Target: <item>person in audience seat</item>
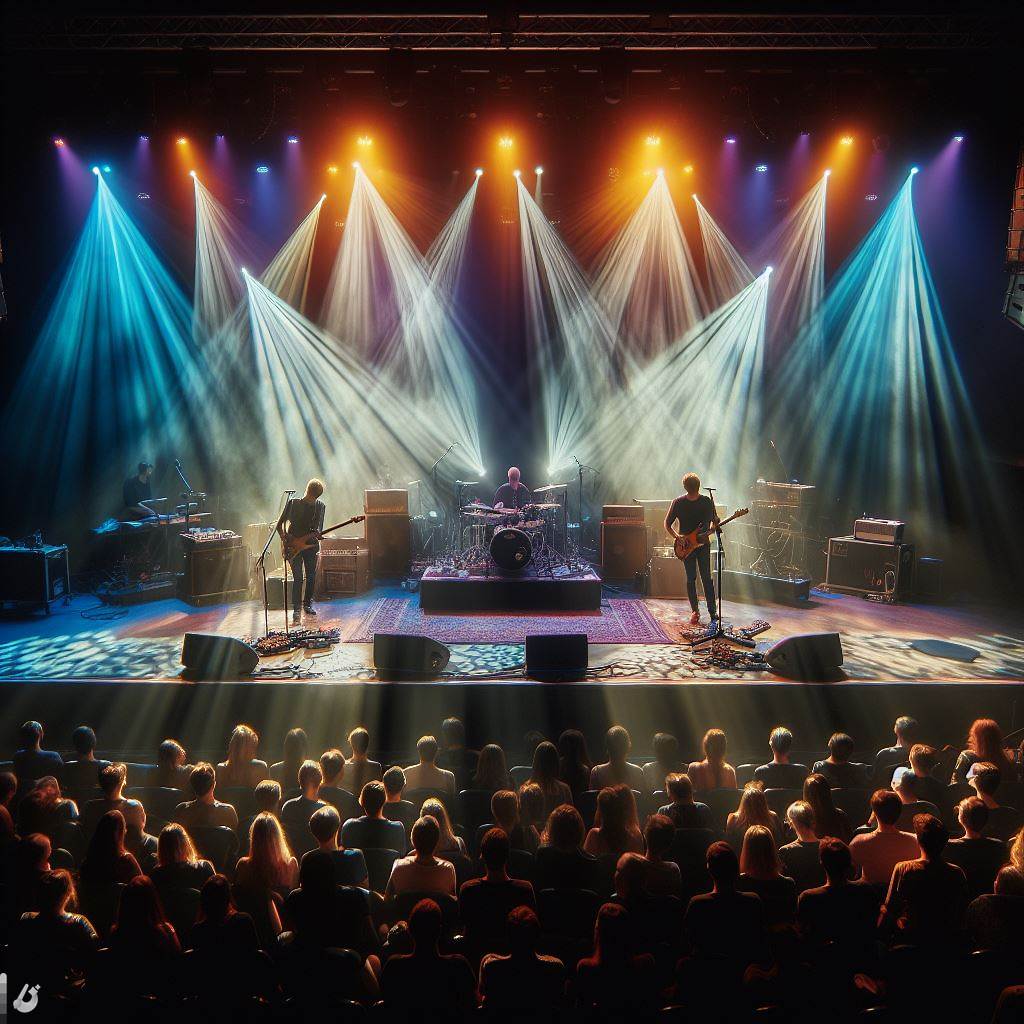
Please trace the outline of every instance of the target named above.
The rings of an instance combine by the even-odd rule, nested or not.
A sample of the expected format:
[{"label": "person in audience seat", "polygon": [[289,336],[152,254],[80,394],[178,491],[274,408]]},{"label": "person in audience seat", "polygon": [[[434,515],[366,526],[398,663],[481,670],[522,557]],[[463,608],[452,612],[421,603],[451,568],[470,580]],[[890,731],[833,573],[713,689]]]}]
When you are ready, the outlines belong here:
[{"label": "person in audience seat", "polygon": [[311,815],[321,808],[327,806],[326,801],[320,799],[319,793],[323,780],[322,772],[319,763],[308,759],[300,765],[297,774],[297,779],[300,791],[299,795],[285,802],[281,809],[280,817],[283,824],[299,827],[308,824]]},{"label": "person in audience seat", "polygon": [[836,837],[848,845],[853,835],[853,828],[845,811],[836,807],[833,801],[830,782],[825,776],[819,773],[813,773],[805,779],[803,789],[803,798],[812,808],[814,816],[816,834],[820,837]]},{"label": "person in audience seat", "polygon": [[623,783],[603,788],[598,796],[594,827],[588,832],[584,844],[584,851],[596,857],[613,857],[616,861],[622,854],[630,852],[643,854],[644,850],[644,839],[639,827],[635,799],[631,788]]},{"label": "person in audience seat", "polygon": [[21,788],[25,788],[31,783],[46,776],[53,776],[58,780],[62,778],[63,760],[58,752],[42,749],[44,730],[42,724],[36,721],[26,721],[19,729],[19,738],[22,745],[13,755],[13,770]]},{"label": "person in audience seat", "polygon": [[159,787],[187,790],[193,766],[186,763],[187,754],[183,746],[175,739],[167,738],[158,745],[156,769],[149,776],[149,785]]},{"label": "person in audience seat", "polygon": [[935,805],[928,801],[919,799],[917,789],[918,779],[912,768],[897,768],[894,772],[891,782],[891,788],[897,795],[902,805],[897,827],[903,830],[911,830],[914,817],[919,814],[929,814],[935,817],[941,817],[941,810]]},{"label": "person in audience seat", "polygon": [[786,818],[797,839],[779,847],[779,856],[783,866],[783,873],[794,879],[798,893],[823,884],[825,880],[819,857],[819,838],[815,832],[813,810],[808,802],[799,799],[790,804],[786,813]]},{"label": "person in audience seat", "polygon": [[623,726],[617,725],[608,729],[605,738],[605,747],[608,761],[594,766],[591,771],[590,782],[590,790],[599,790],[619,784],[623,784],[634,790],[641,791],[645,786],[643,769],[627,760],[631,749],[631,738],[629,733]]},{"label": "person in audience seat", "polygon": [[765,789],[773,788],[782,789],[800,789],[810,770],[806,765],[791,762],[790,757],[794,736],[790,730],[782,726],[776,726],[769,735],[769,744],[773,760],[756,768],[754,774],[754,780],[762,783]]},{"label": "person in audience seat", "polygon": [[596,858],[584,851],[585,825],[579,813],[571,804],[563,804],[556,808],[549,817],[536,855],[534,875],[535,890],[539,892],[548,888],[586,889],[598,892],[602,889],[602,874]]},{"label": "person in audience seat", "polygon": [[828,741],[829,756],[815,763],[812,768],[813,773],[824,775],[832,788],[847,789],[866,789],[870,783],[865,767],[851,761],[855,748],[854,739],[845,733],[834,733]]},{"label": "person in audience seat", "polygon": [[98,784],[102,794],[99,798],[87,801],[81,808],[81,822],[86,834],[91,834],[101,816],[111,810],[123,811],[126,800],[122,794],[126,782],[127,770],[123,763],[107,764],[98,773]]},{"label": "person in audience seat", "polygon": [[658,809],[658,814],[669,817],[675,828],[713,828],[713,820],[710,808],[704,803],[695,801],[692,783],[688,775],[676,773],[668,776],[666,780],[667,792],[672,802]]},{"label": "person in audience seat", "polygon": [[139,864],[125,846],[126,827],[124,818],[119,810],[112,810],[104,814],[99,820],[89,844],[79,872],[81,881],[92,886],[103,886],[115,883],[125,883],[142,874]]},{"label": "person in audience seat", "polygon": [[441,791],[452,797],[456,794],[456,783],[454,773],[438,767],[436,762],[439,752],[438,741],[432,736],[423,736],[417,741],[418,764],[404,768],[407,787],[411,790],[431,789]]},{"label": "person in audience seat", "polygon": [[173,926],[167,918],[154,883],[147,876],[139,875],[131,880],[122,891],[115,923],[111,932],[109,947],[115,960],[119,995],[152,996],[166,996],[172,991],[176,976],[172,965],[181,952],[180,942]]},{"label": "person in audience seat", "polygon": [[982,893],[973,899],[967,909],[966,926],[970,941],[970,948],[980,950],[998,950],[1018,960],[1022,933],[1024,933],[1024,871],[1008,865],[1001,868],[995,878],[991,893]]},{"label": "person in audience seat", "polygon": [[279,782],[285,791],[294,786],[299,770],[308,759],[309,744],[308,737],[304,729],[298,728],[292,728],[285,734],[282,750],[282,760],[271,765],[269,769],[269,778]]},{"label": "person in audience seat", "polygon": [[964,831],[964,837],[950,839],[943,854],[947,862],[958,865],[964,870],[967,879],[969,899],[992,892],[996,875],[1010,857],[1006,844],[997,838],[985,834],[990,812],[984,801],[977,797],[968,797],[960,802],[957,808],[958,820]]},{"label": "person in audience seat", "polygon": [[988,762],[975,762],[968,771],[968,782],[985,805],[989,813],[986,834],[1006,842],[1019,831],[1024,823],[1024,816],[1018,809],[1000,804],[997,798],[999,787],[1005,777],[1003,770],[995,764]]},{"label": "person in audience seat", "polygon": [[216,766],[222,786],[229,788],[254,788],[259,782],[268,777],[268,767],[266,762],[258,759],[259,735],[248,725],[240,724],[235,727],[230,737],[225,761]]},{"label": "person in audience seat", "polygon": [[16,816],[16,830],[21,836],[40,832],[54,841],[65,824],[78,818],[78,808],[75,802],[62,796],[59,783],[54,776],[44,776],[35,780],[30,791],[18,802]]},{"label": "person in audience seat", "polygon": [[921,814],[916,817],[913,823],[921,854],[919,858],[898,863],[893,869],[888,891],[879,916],[879,928],[897,943],[935,947],[956,942],[962,929],[967,902],[967,883],[963,869],[945,862],[942,857],[949,835],[941,821],[931,815]]},{"label": "person in audience seat", "polygon": [[794,880],[783,874],[773,831],[762,825],[751,825],[743,836],[740,864],[741,872],[737,887],[739,891],[755,893],[762,900],[765,927],[772,928],[792,924],[796,914],[797,892]]},{"label": "person in audience seat", "polygon": [[[328,854],[334,866],[335,884],[369,889],[367,867],[363,853],[358,849],[351,849],[340,847],[338,841],[341,820],[338,812],[332,805],[326,805],[313,812],[309,820],[309,829],[317,843],[318,849]],[[303,856],[303,862],[309,854]]]},{"label": "person in audience seat", "polygon": [[527,781],[520,789],[518,795],[520,822],[526,835],[526,842],[528,847],[536,837],[536,847],[540,845],[541,835],[546,824],[548,815],[545,813],[547,800],[541,786],[537,783]]},{"label": "person in audience seat", "polygon": [[435,853],[440,857],[467,856],[467,851],[465,841],[454,833],[449,815],[445,806],[439,799],[431,797],[424,801],[419,812],[419,817],[431,816],[438,822],[440,833]]},{"label": "person in audience seat", "polygon": [[541,741],[534,750],[530,778],[520,787],[521,801],[523,788],[530,783],[540,788],[544,798],[543,820],[545,820],[556,807],[572,801],[572,794],[567,784],[559,779],[559,759],[557,749],[551,741]]},{"label": "person in audience seat", "polygon": [[674,838],[675,828],[671,819],[661,813],[649,816],[644,829],[644,837],[646,848],[646,889],[653,896],[680,896],[682,888],[681,876],[679,866],[672,861],[667,859],[671,852]]},{"label": "person in audience seat", "polygon": [[911,747],[909,757],[909,767],[913,770],[915,777],[914,790],[918,798],[941,808],[946,803],[947,787],[933,773],[938,763],[938,751],[924,744],[916,743]]},{"label": "person in audience seat", "polygon": [[578,962],[574,986],[577,998],[584,1009],[591,1008],[604,1016],[635,1015],[653,1012],[657,1008],[659,996],[654,957],[648,953],[634,955],[632,950],[630,912],[618,903],[605,903],[599,910],[595,927],[593,955]]},{"label": "person in audience seat", "polygon": [[436,759],[437,768],[451,772],[454,776],[457,792],[471,787],[471,780],[478,766],[478,751],[467,748],[464,723],[459,718],[449,717],[442,721],[440,749]]},{"label": "person in audience seat", "polygon": [[909,716],[901,715],[895,721],[893,730],[896,745],[880,749],[876,754],[871,778],[878,784],[886,784],[891,778],[895,768],[910,766],[910,751],[917,741],[919,726],[917,720]]},{"label": "person in audience seat", "polygon": [[46,835],[38,833],[20,835],[7,853],[9,859],[4,881],[8,883],[8,890],[5,894],[11,905],[2,909],[9,911],[8,918],[16,919],[24,912],[37,909],[38,899],[37,886],[42,877],[51,870],[50,858],[52,854],[51,842]]},{"label": "person in audience seat", "polygon": [[210,966],[206,973],[213,980],[222,981],[225,968],[237,967],[244,970],[249,969],[259,948],[259,940],[255,925],[250,915],[237,909],[232,896],[229,880],[223,874],[215,874],[206,880],[201,887],[198,919],[191,932],[191,941],[196,957]]},{"label": "person in audience seat", "polygon": [[871,814],[876,827],[873,832],[854,836],[849,847],[852,860],[866,882],[881,887],[888,887],[896,863],[913,860],[921,854],[915,835],[901,830],[899,824],[903,807],[900,797],[889,789],[878,789],[871,796]]},{"label": "person in audience seat", "polygon": [[218,777],[212,765],[201,761],[193,769],[190,775],[189,784],[195,799],[178,804],[174,813],[174,819],[189,832],[201,827],[221,826],[236,829],[238,825],[238,817],[234,806],[216,800],[215,794]]},{"label": "person in audience seat", "polygon": [[383,774],[382,781],[386,796],[383,814],[389,820],[400,823],[404,828],[407,835],[418,816],[418,810],[412,802],[404,798],[404,792],[406,788],[406,778],[404,770],[397,766],[391,766]]},{"label": "person in audience seat", "polygon": [[565,967],[557,958],[539,952],[541,929],[535,910],[522,904],[508,914],[506,925],[508,954],[490,953],[483,958],[480,968],[480,996],[483,1010],[496,1013],[539,1014],[543,1020],[545,1014],[556,1012],[563,1002],[566,979]]},{"label": "person in audience seat", "polygon": [[90,726],[82,725],[75,728],[72,734],[72,744],[76,755],[75,759],[64,763],[63,778],[66,787],[75,791],[88,790],[98,785],[99,772],[111,762],[95,758],[97,739],[95,731]]},{"label": "person in audience seat", "polygon": [[491,816],[493,824],[505,832],[509,839],[511,849],[535,853],[540,841],[539,835],[533,826],[524,827],[520,820],[520,799],[514,791],[510,789],[496,792],[491,799]]},{"label": "person in audience seat", "polygon": [[833,943],[851,951],[860,960],[872,950],[881,897],[878,888],[864,880],[851,881],[853,860],[849,847],[839,839],[827,836],[819,842],[820,862],[826,880],[824,885],[806,890],[798,897],[797,922],[800,934],[812,949],[820,950]]},{"label": "person in audience seat", "polygon": [[345,822],[342,827],[342,844],[345,848],[368,849],[392,849],[403,855],[408,848],[405,826],[399,821],[392,821],[384,817],[383,812],[387,796],[384,783],[373,781],[364,785],[360,797],[360,804],[364,812],[363,816]]},{"label": "person in audience seat", "polygon": [[289,847],[281,825],[277,818],[268,813],[260,813],[254,820],[250,828],[249,853],[238,860],[236,868],[236,885],[250,890],[269,893],[273,891],[284,896],[295,886],[298,875],[298,864]]},{"label": "person in audience seat", "polygon": [[769,808],[761,782],[750,782],[744,786],[737,810],[727,815],[725,834],[726,839],[738,852],[742,845],[746,830],[755,825],[766,827],[775,836],[780,836],[781,830],[777,814]]},{"label": "person in audience seat", "polygon": [[215,874],[212,864],[208,861],[200,858],[186,830],[179,823],[171,823],[164,827],[158,838],[158,866],[151,871],[150,876],[161,894],[183,889],[201,889],[204,883]]},{"label": "person in audience seat", "polygon": [[574,801],[583,792],[590,788],[590,776],[592,764],[584,734],[576,729],[567,729],[562,732],[558,739],[557,748],[559,759],[559,779],[569,786]]},{"label": "person in audience seat", "polygon": [[511,789],[512,784],[507,765],[505,754],[501,746],[494,744],[487,744],[481,750],[478,757],[476,768],[471,778],[470,785],[472,789],[494,793],[499,791]]},{"label": "person in audience seat", "polygon": [[142,803],[134,799],[129,799],[124,802],[121,812],[126,822],[126,848],[136,859],[144,873],[149,875],[157,864],[158,850],[158,837],[146,832],[147,816]]},{"label": "person in audience seat", "polygon": [[388,1009],[398,1012],[439,1015],[439,1019],[453,1019],[472,1010],[476,1004],[476,985],[474,973],[463,955],[442,955],[438,949],[443,920],[440,908],[432,899],[424,899],[416,904],[409,916],[408,931],[413,943],[413,953],[391,956],[384,966],[381,982],[382,995]]},{"label": "person in audience seat", "polygon": [[412,828],[411,837],[413,851],[410,855],[400,858],[394,862],[385,892],[385,896],[396,896],[406,892],[456,896],[456,876],[453,864],[434,855],[440,838],[440,828],[436,819],[426,816],[418,819]]},{"label": "person in audience seat", "polygon": [[266,812],[280,818],[282,791],[280,784],[274,780],[266,779],[258,783],[254,790],[254,801],[257,813]]},{"label": "person in audience seat", "polygon": [[383,770],[381,763],[368,759],[368,751],[370,740],[369,731],[360,725],[349,732],[348,739],[351,755],[346,761],[343,787],[358,796],[366,782],[382,780]]},{"label": "person in audience seat", "polygon": [[952,774],[951,783],[964,783],[968,781],[968,772],[975,763],[980,762],[992,764],[1001,771],[1005,779],[1017,779],[1016,770],[1013,760],[1013,752],[1006,747],[1002,731],[998,723],[991,719],[979,719],[974,721],[968,735],[966,747],[959,755]]},{"label": "person in audience seat", "polygon": [[508,835],[499,828],[492,828],[485,833],[480,845],[480,855],[485,871],[484,877],[467,880],[459,891],[459,910],[466,940],[472,954],[470,963],[477,964],[482,956],[486,952],[503,953],[508,952],[505,929],[510,912],[520,906],[535,909],[536,905],[533,888],[530,882],[510,878],[508,871],[510,848]]},{"label": "person in audience seat", "polygon": [[665,791],[667,776],[685,772],[686,766],[679,760],[679,743],[674,735],[661,731],[653,736],[653,750],[656,758],[643,766],[643,787],[636,787],[642,792],[649,793]]},{"label": "person in audience seat", "polygon": [[690,763],[686,773],[691,781],[694,791],[698,793],[718,789],[737,789],[735,769],[725,760],[727,751],[727,740],[725,732],[720,729],[714,728],[708,730],[703,737],[702,746],[704,757],[703,761]]},{"label": "person in audience seat", "polygon": [[10,809],[12,801],[17,790],[17,780],[12,772],[0,772],[0,854],[12,842],[15,836],[14,820]]}]

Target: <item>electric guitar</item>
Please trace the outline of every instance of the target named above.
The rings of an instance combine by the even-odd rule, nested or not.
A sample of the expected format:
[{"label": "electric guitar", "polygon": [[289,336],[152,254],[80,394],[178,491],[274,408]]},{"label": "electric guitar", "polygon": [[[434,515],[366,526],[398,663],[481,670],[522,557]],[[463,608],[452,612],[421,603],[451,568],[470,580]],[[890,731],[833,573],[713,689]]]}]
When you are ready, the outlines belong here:
[{"label": "electric guitar", "polygon": [[351,524],[362,522],[366,519],[365,515],[359,515],[320,531],[312,531],[296,537],[283,536],[282,540],[283,556],[286,561],[290,561],[304,550],[311,548],[317,540],[327,534]]},{"label": "electric guitar", "polygon": [[[677,537],[674,542],[674,552],[677,558],[683,561],[700,547],[708,544],[710,535],[715,532],[714,526],[702,531],[699,527],[689,533]],[[749,508],[741,508],[719,523],[719,529],[734,520],[749,514]]]}]

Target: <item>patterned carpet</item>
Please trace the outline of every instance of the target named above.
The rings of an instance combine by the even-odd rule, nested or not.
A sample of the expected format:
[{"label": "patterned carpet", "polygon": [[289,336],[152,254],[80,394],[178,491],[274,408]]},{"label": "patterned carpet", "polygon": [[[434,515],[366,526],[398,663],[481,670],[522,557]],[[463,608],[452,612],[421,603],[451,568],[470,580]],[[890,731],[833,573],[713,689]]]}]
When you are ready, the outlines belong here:
[{"label": "patterned carpet", "polygon": [[431,637],[443,643],[523,643],[527,635],[547,635],[569,633],[586,633],[589,643],[663,644],[671,640],[641,599],[611,599],[602,602],[600,612],[569,614],[554,613],[530,615],[485,613],[479,614],[459,614],[425,613],[419,606],[418,599],[384,597],[376,600],[346,638],[348,642],[371,642],[376,632],[393,632]]}]

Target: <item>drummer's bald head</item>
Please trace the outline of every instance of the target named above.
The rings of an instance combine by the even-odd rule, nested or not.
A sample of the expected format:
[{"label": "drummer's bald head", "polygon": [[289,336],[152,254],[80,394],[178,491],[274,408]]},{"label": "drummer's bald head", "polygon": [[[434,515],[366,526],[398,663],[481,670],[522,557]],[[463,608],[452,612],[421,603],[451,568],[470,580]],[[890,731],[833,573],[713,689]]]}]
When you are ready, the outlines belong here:
[{"label": "drummer's bald head", "polygon": [[518,467],[513,466],[508,469],[508,480],[510,484],[517,484],[520,480],[520,471]]}]

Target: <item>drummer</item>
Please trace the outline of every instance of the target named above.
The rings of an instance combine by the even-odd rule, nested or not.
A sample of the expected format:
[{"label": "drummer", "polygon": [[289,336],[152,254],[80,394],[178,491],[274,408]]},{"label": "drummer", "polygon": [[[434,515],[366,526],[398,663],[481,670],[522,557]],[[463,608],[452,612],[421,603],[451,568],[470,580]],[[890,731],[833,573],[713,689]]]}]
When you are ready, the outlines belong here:
[{"label": "drummer", "polygon": [[513,466],[508,469],[508,482],[500,486],[495,493],[493,504],[495,509],[510,509],[519,510],[534,502],[530,490],[521,481],[521,476],[519,468]]}]

